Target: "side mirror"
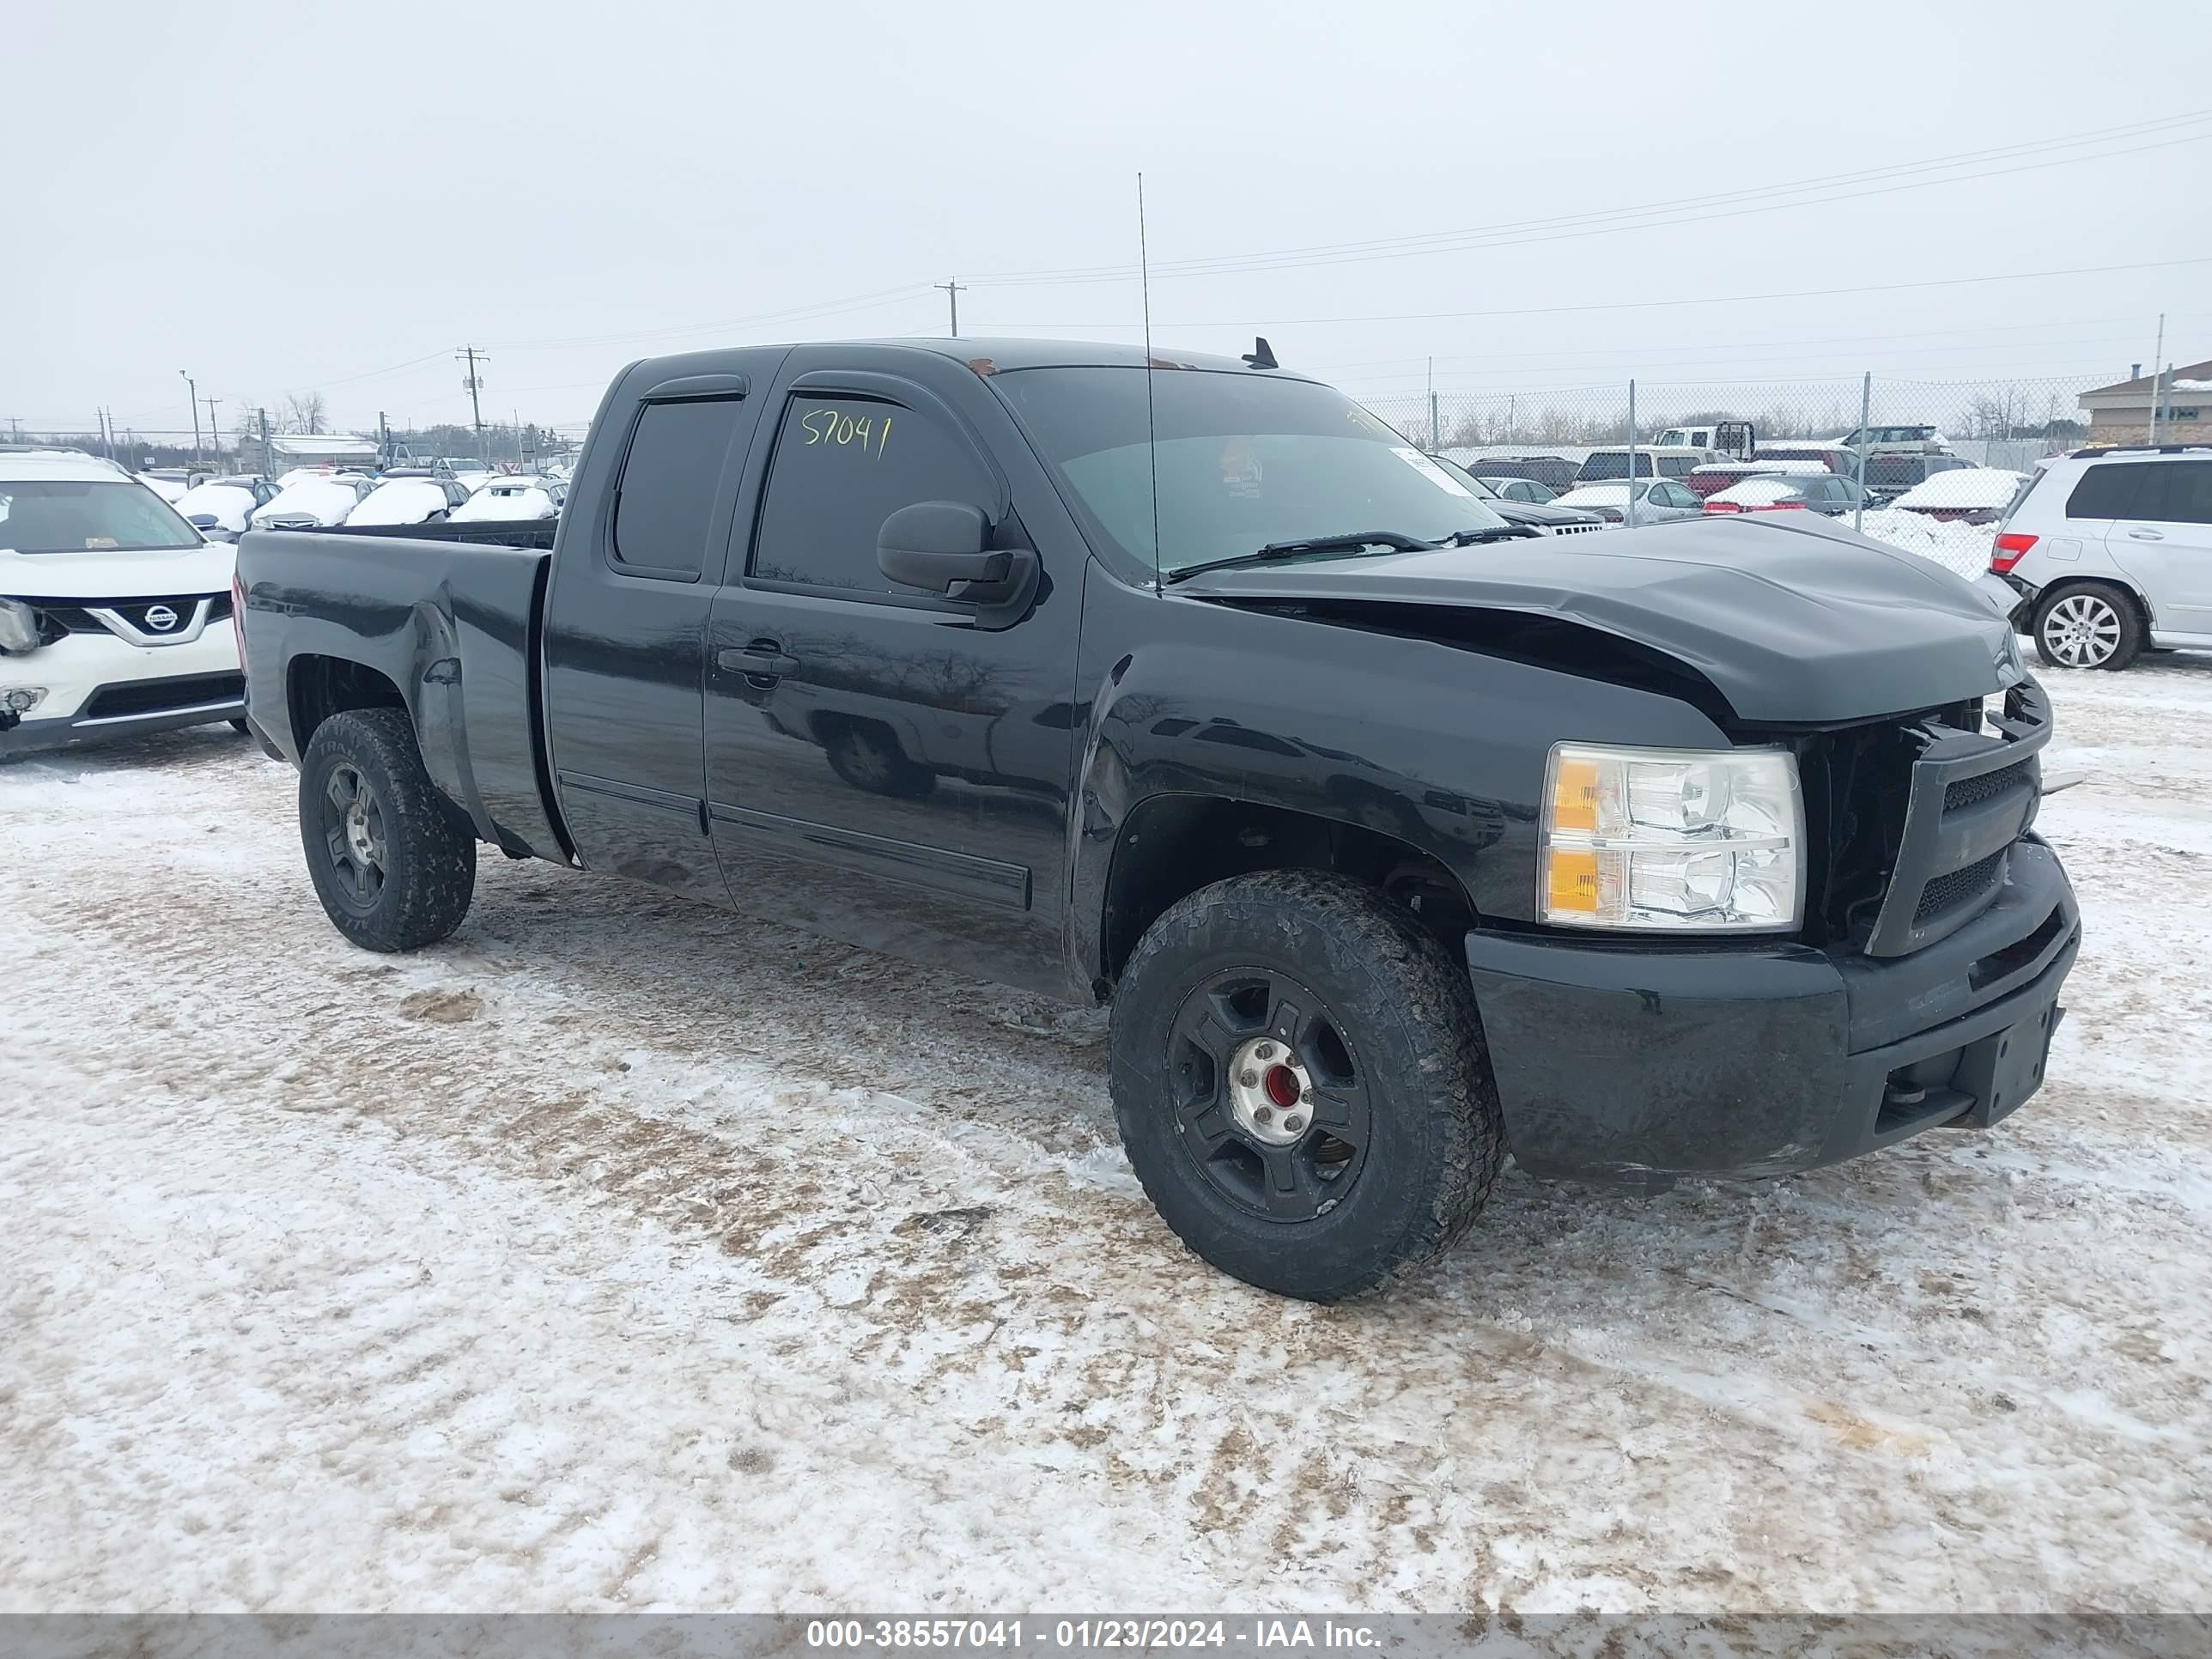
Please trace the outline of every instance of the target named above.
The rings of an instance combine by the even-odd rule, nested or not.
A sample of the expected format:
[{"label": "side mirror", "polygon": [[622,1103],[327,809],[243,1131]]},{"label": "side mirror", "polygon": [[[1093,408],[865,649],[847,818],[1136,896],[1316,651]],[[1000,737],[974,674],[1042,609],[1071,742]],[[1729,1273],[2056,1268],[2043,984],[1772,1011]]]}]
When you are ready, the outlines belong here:
[{"label": "side mirror", "polygon": [[1028,556],[1012,550],[989,550],[991,523],[982,509],[970,503],[939,501],[915,503],[894,512],[884,520],[878,536],[878,561],[883,574],[895,583],[933,592],[952,599],[991,604],[1006,598]]}]

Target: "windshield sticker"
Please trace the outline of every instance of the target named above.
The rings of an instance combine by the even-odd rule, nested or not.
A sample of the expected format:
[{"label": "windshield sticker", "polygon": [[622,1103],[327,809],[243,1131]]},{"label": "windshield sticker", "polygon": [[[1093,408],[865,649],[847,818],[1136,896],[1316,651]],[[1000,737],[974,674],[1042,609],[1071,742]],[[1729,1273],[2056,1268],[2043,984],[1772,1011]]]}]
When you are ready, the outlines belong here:
[{"label": "windshield sticker", "polygon": [[1457,496],[1472,499],[1474,494],[1439,467],[1429,458],[1413,447],[1393,446],[1391,451],[1410,466],[1443,490]]},{"label": "windshield sticker", "polygon": [[1224,445],[1219,456],[1219,466],[1223,487],[1230,495],[1244,499],[1256,498],[1261,491],[1265,474],[1259,458],[1251,453],[1248,441],[1242,437],[1231,437]]}]

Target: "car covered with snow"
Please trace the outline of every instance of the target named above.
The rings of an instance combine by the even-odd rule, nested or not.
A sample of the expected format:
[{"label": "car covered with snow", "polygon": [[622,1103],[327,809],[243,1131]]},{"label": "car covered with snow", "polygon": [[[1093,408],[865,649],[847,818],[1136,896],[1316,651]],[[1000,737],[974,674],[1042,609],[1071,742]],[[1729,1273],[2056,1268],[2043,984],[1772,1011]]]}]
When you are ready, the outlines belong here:
[{"label": "car covered with snow", "polygon": [[1806,513],[1698,519],[1626,534],[1548,538],[1504,522],[1459,480],[1340,392],[1258,352],[1242,360],[1083,343],[968,338],[738,348],[633,363],[604,397],[570,504],[555,526],[439,524],[421,533],[254,532],[239,550],[252,725],[270,753],[300,767],[300,839],[313,891],[337,931],[366,950],[414,951],[464,924],[483,846],[615,875],[1030,994],[1111,1006],[1104,1060],[1124,1152],[1164,1221],[1205,1261],[1271,1291],[1329,1301],[1391,1284],[1468,1233],[1510,1148],[1527,1175],[1662,1187],[1685,1176],[1771,1176],[1841,1161],[1940,1127],[1993,1126],[2038,1089],[2081,925],[2063,866],[2032,830],[2052,715],[2001,616],[1956,576]]},{"label": "car covered with snow", "polygon": [[1806,474],[1747,477],[1704,499],[1703,512],[1710,514],[1811,511],[1834,518],[1863,507],[1864,496],[1853,479],[1815,472]]},{"label": "car covered with snow", "polygon": [[247,527],[254,511],[271,500],[274,491],[265,480],[245,474],[212,478],[185,491],[173,503],[178,513],[210,539],[234,541]]},{"label": "car covered with snow", "polygon": [[1778,476],[1811,476],[1830,470],[1817,461],[1804,459],[1736,459],[1707,463],[1692,471],[1681,482],[1702,500],[1753,477]]},{"label": "car covered with snow", "polygon": [[0,756],[121,735],[240,719],[245,692],[231,610],[232,544],[204,537],[150,489],[102,459],[0,455]]},{"label": "car covered with snow", "polygon": [[1940,520],[1964,520],[1972,523],[1991,523],[2006,511],[2028,481],[2027,475],[2003,469],[1966,467],[1938,472],[1896,496],[1891,504],[1899,510],[1923,514]]},{"label": "car covered with snow", "polygon": [[367,476],[305,470],[299,471],[251,515],[250,526],[262,528],[313,528],[340,525],[375,485]]},{"label": "car covered with snow", "polygon": [[517,475],[497,477],[473,493],[468,501],[452,511],[453,522],[488,522],[552,519],[557,516],[566,489],[556,481],[538,477]]},{"label": "car covered with snow", "polygon": [[470,491],[454,480],[426,477],[386,477],[348,512],[344,522],[350,526],[388,526],[440,522],[468,500]]}]

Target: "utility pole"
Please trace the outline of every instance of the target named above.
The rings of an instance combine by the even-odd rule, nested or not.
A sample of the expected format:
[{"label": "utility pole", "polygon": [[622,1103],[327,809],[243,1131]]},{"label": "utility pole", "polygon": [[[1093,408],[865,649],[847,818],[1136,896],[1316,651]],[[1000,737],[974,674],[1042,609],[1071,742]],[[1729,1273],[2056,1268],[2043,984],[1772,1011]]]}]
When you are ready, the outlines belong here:
[{"label": "utility pole", "polygon": [[2155,349],[2152,361],[2152,380],[2148,438],[2148,443],[2154,447],[2159,442],[2160,411],[2160,393],[2162,379],[2164,313],[2159,315]]},{"label": "utility pole", "polygon": [[950,307],[951,337],[958,338],[957,312],[957,293],[963,290],[963,286],[955,280],[932,285],[947,292]]},{"label": "utility pole", "polygon": [[257,410],[264,466],[264,475],[274,477],[273,454],[267,411],[264,407]]},{"label": "utility pole", "polygon": [[1438,410],[1437,395],[1433,381],[1433,357],[1430,356],[1427,361],[1429,410],[1431,417],[1431,453],[1437,453],[1441,449],[1438,420]]},{"label": "utility pole", "polygon": [[112,432],[106,410],[103,408],[96,410],[96,418],[99,422],[104,453],[112,462],[114,459]]},{"label": "utility pole", "polygon": [[209,415],[209,434],[210,447],[214,453],[216,464],[220,465],[222,453],[222,447],[216,410],[222,399],[211,398],[200,400],[207,404]]},{"label": "utility pole", "polygon": [[186,380],[190,395],[189,400],[192,416],[194,443],[194,460],[197,466],[202,458],[198,416],[199,401],[195,381],[185,371],[179,369],[179,376]]},{"label": "utility pole", "polygon": [[380,410],[378,419],[378,458],[380,466],[389,466],[392,461],[390,438],[386,411]]},{"label": "utility pole", "polygon": [[489,362],[489,356],[472,345],[465,345],[454,353],[456,359],[465,361],[469,370],[464,384],[471,393],[473,421],[478,451],[478,458],[489,466],[489,461],[480,406],[481,378],[477,372],[478,363]]},{"label": "utility pole", "polygon": [[11,429],[11,442],[21,442],[21,417],[9,417]]}]

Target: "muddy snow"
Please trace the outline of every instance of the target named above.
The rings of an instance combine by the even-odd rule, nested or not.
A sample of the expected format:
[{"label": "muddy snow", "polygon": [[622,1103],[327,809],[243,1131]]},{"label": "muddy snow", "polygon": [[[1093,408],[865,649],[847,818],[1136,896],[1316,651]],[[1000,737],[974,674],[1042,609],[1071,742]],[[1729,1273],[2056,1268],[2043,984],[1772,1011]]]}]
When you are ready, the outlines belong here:
[{"label": "muddy snow", "polygon": [[1074,1606],[1462,1610],[2201,1608],[2212,1602],[2212,659],[2173,659],[2120,676],[2057,675],[2057,770],[2091,773],[2043,817],[2080,888],[2088,931],[2045,1091],[1992,1133],[1937,1132],[1870,1159],[1778,1184],[1693,1184],[1655,1199],[1538,1184],[1510,1167],[1476,1231],[1440,1273],[1382,1299],[1329,1310],[1274,1300],[1206,1271],[1153,1218],[1116,1150],[1105,1088],[1103,1018],[545,866],[486,860],[469,922],[445,945],[402,960],[350,950],[313,902],[293,824],[294,775],[219,727],[0,768],[0,1608],[28,1609],[771,1609]]}]

